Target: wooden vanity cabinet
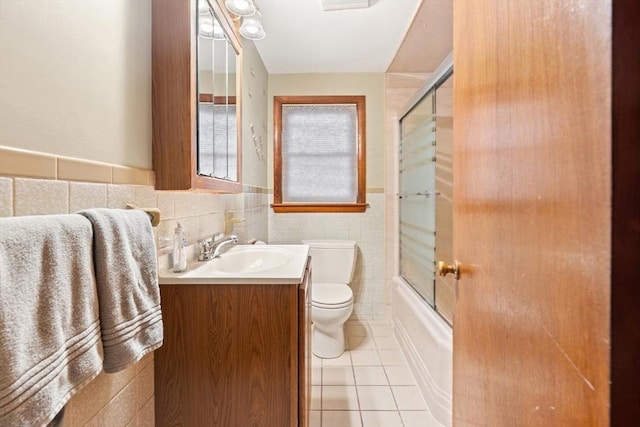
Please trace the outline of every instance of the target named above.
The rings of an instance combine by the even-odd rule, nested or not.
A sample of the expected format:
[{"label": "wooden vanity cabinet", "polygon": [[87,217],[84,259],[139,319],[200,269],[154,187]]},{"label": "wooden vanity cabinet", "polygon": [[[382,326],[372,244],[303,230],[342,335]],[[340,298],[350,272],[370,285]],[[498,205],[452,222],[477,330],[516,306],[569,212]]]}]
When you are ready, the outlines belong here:
[{"label": "wooden vanity cabinet", "polygon": [[258,427],[309,426],[311,356],[310,341],[310,264],[308,260],[302,283],[287,285],[263,285],[245,284],[223,285],[164,285],[160,286],[164,327],[164,345],[155,352],[155,420],[157,426],[187,426]]}]

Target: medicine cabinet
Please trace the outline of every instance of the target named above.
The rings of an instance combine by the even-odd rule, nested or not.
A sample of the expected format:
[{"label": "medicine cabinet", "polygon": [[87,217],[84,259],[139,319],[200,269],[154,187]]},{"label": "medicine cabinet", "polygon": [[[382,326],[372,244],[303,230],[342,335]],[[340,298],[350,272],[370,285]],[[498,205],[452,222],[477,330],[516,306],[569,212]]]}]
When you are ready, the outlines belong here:
[{"label": "medicine cabinet", "polygon": [[234,23],[218,0],[152,0],[152,80],[153,164],[157,190],[183,190],[196,189],[220,192],[241,192],[241,84],[242,52],[241,40]]}]

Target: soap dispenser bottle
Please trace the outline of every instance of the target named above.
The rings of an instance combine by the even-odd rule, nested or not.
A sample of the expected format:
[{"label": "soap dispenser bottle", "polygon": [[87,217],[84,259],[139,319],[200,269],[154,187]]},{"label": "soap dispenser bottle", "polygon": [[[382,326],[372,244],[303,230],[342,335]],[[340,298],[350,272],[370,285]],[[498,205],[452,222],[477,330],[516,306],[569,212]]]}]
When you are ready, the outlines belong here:
[{"label": "soap dispenser bottle", "polygon": [[178,223],[174,231],[173,244],[173,271],[177,273],[177,272],[181,272],[186,270],[187,264],[187,248],[186,250],[187,243],[184,231],[180,223]]}]

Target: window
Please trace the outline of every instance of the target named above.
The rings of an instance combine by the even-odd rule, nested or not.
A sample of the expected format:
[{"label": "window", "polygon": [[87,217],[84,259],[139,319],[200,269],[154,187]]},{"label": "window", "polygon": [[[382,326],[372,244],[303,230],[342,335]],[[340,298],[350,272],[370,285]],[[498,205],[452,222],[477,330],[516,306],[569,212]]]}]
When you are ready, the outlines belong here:
[{"label": "window", "polygon": [[365,190],[365,96],[276,96],[274,100],[274,202],[272,206],[275,212],[362,212],[366,209]]}]

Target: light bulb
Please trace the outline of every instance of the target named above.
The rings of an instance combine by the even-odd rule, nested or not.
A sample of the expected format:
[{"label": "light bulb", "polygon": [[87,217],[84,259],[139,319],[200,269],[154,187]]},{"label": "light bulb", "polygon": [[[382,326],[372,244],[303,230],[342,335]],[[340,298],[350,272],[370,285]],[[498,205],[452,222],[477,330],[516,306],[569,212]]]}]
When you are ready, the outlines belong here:
[{"label": "light bulb", "polygon": [[239,16],[251,16],[256,12],[256,8],[252,0],[225,0],[225,7],[232,13]]}]

